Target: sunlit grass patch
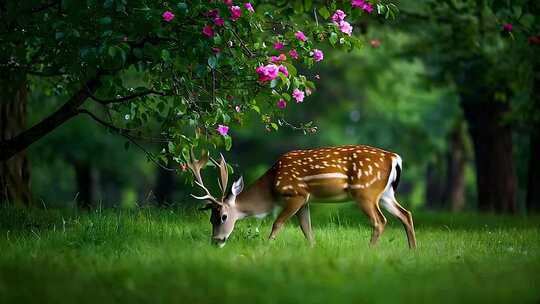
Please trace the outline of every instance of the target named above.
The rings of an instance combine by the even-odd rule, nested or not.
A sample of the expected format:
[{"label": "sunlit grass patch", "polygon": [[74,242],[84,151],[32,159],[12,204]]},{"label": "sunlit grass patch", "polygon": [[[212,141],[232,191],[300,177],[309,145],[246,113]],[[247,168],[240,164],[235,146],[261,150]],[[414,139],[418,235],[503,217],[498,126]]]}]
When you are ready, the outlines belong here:
[{"label": "sunlit grass patch", "polygon": [[248,303],[296,303],[300,302],[331,303],[398,303],[402,302],[445,303],[468,302],[503,303],[536,303],[540,298],[538,287],[540,276],[540,231],[538,217],[511,217],[420,213],[415,216],[419,246],[414,252],[407,248],[405,235],[400,224],[389,217],[389,225],[376,249],[368,246],[370,229],[364,216],[351,205],[338,208],[313,208],[313,221],[316,243],[313,247],[308,245],[293,219],[274,242],[266,241],[272,219],[240,221],[225,249],[218,249],[210,245],[210,226],[207,215],[183,210],[167,210],[111,211],[82,214],[53,211],[4,209],[0,211],[0,302],[37,301],[56,303],[91,302],[106,302]]}]

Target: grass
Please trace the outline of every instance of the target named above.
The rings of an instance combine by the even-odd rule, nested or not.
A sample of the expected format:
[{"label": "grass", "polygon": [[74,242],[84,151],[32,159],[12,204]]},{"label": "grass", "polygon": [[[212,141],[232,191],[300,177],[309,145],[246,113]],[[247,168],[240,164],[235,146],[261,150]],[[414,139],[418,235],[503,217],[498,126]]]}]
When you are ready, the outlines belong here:
[{"label": "grass", "polygon": [[207,215],[183,210],[164,210],[112,211],[79,215],[62,211],[0,209],[0,303],[42,302],[47,303],[308,303],[456,303],[460,302],[503,303],[538,303],[540,296],[540,217],[514,217],[417,213],[415,217],[419,249],[412,251],[407,249],[405,235],[400,225],[392,218],[377,248],[369,248],[367,244],[370,234],[365,218],[351,206],[338,207],[312,207],[314,229],[317,243],[313,248],[307,245],[294,221],[288,224],[275,242],[266,241],[272,219],[240,221],[225,249],[217,249],[209,244],[210,226]]}]

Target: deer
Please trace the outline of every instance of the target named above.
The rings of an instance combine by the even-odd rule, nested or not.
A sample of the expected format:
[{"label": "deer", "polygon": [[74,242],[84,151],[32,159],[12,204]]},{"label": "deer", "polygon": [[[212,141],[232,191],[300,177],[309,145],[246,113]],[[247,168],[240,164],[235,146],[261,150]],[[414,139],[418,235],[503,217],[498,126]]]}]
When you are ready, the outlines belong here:
[{"label": "deer", "polygon": [[220,162],[210,159],[219,170],[219,187],[222,193],[219,199],[213,196],[204,184],[200,171],[208,161],[208,154],[203,154],[198,161],[191,150],[190,160],[187,164],[195,178],[194,182],[205,192],[202,196],[191,195],[196,199],[206,201],[206,205],[200,209],[211,210],[210,221],[212,225],[212,242],[222,248],[234,229],[236,222],[247,217],[261,218],[272,212],[277,206],[282,208],[273,223],[269,239],[275,239],[286,222],[295,214],[298,219],[300,228],[309,243],[314,244],[309,207],[310,203],[327,202],[344,202],[352,199],[368,217],[372,228],[371,238],[369,244],[375,246],[384,230],[387,221],[380,208],[381,206],[402,223],[406,234],[409,248],[416,249],[416,240],[412,214],[397,202],[395,195],[402,171],[402,159],[398,154],[366,145],[345,145],[302,150],[296,150],[285,153],[259,178],[244,191],[244,182],[242,176],[232,184],[230,192],[227,196],[228,166],[222,154]]}]

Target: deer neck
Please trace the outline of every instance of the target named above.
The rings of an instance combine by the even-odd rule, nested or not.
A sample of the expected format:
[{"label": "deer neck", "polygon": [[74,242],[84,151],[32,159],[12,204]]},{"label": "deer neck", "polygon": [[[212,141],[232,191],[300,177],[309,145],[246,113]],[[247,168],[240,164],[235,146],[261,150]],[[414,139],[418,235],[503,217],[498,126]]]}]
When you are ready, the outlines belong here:
[{"label": "deer neck", "polygon": [[271,172],[267,172],[236,197],[236,210],[245,216],[252,216],[261,217],[272,211],[274,207],[274,194],[272,188],[272,184],[273,180]]}]

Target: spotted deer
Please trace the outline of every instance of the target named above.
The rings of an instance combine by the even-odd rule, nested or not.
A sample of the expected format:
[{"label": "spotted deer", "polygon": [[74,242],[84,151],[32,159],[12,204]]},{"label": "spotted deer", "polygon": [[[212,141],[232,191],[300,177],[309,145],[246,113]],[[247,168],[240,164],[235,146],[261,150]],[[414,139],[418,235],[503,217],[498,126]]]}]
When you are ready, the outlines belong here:
[{"label": "spotted deer", "polygon": [[380,209],[379,202],[391,214],[401,221],[405,229],[410,249],[416,247],[416,242],[412,214],[400,205],[394,195],[399,182],[402,165],[401,157],[394,153],[364,145],[349,145],[345,146],[328,147],[306,150],[297,150],[286,153],[263,175],[245,190],[242,177],[233,183],[230,194],[226,196],[228,174],[226,161],[221,154],[221,162],[213,161],[220,170],[219,185],[223,195],[217,200],[204,185],[200,172],[209,158],[204,153],[200,160],[195,159],[192,152],[191,161],[188,165],[195,175],[195,183],[205,191],[205,195],[193,197],[210,202],[202,209],[211,209],[211,223],[213,227],[212,240],[222,248],[233,230],[237,220],[251,216],[262,217],[268,214],[277,206],[281,207],[281,211],[275,220],[269,238],[275,239],[285,222],[295,214],[298,218],[302,232],[311,244],[313,240],[309,208],[309,202],[343,201],[349,199],[355,200],[361,210],[368,216],[372,226],[371,245],[375,245],[383,232],[387,221]]}]

